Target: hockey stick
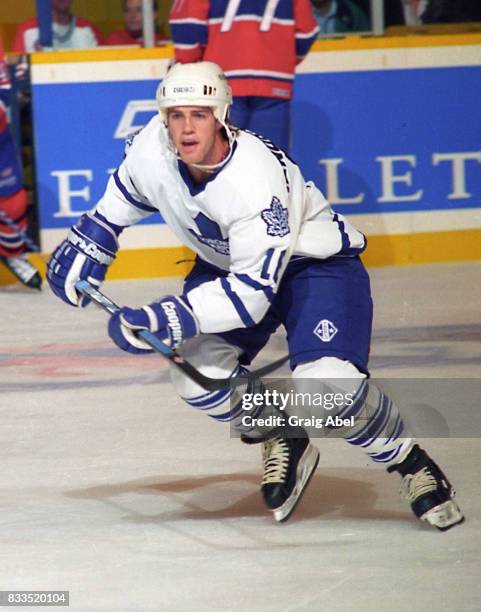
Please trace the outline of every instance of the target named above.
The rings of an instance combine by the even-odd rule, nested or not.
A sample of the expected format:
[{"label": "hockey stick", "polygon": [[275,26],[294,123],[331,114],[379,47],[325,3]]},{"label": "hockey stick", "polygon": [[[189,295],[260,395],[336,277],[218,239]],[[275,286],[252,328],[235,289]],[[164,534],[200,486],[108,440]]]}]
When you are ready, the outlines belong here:
[{"label": "hockey stick", "polygon": [[[207,377],[200,372],[190,363],[184,359],[175,351],[161,341],[151,332],[147,330],[141,330],[136,333],[155,351],[159,353],[187,375],[192,380],[205,389],[211,391],[237,387],[247,383],[250,380],[260,378],[269,374],[276,370],[288,360],[289,356],[287,355],[270,364],[253,371],[247,372],[237,377],[220,378],[218,379]],[[120,308],[86,280],[80,280],[75,285],[76,290],[83,295],[91,300],[94,304],[112,314],[116,313]]]}]

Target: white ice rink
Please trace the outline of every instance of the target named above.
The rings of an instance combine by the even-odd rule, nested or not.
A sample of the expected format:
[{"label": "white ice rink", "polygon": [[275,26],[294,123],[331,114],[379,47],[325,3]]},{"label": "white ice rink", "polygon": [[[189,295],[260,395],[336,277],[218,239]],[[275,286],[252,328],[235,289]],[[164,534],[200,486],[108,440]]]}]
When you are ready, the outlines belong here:
[{"label": "white ice rink", "polygon": [[[332,611],[481,611],[481,519],[480,488],[481,428],[476,423],[460,437],[426,439],[422,441],[456,487],[466,523],[443,534],[416,521],[398,492],[400,479],[371,463],[342,440],[317,440],[321,455],[318,469],[296,513],[286,524],[276,524],[263,506],[258,489],[261,474],[260,449],[229,438],[229,428],[184,405],[173,393],[161,356],[137,357],[121,353],[107,338],[105,314],[92,307],[82,311],[67,307],[46,289],[40,294],[17,288],[0,288],[0,426],[0,590],[69,590],[71,611],[239,611],[243,612]],[[372,269],[376,312],[371,371],[377,377],[481,379],[481,263]],[[123,304],[140,305],[178,287],[178,281],[106,282],[104,292]],[[285,352],[283,337],[278,335],[256,363],[260,366]],[[450,407],[448,430],[470,401],[464,398]],[[427,411],[423,418],[439,419],[438,413]]]}]

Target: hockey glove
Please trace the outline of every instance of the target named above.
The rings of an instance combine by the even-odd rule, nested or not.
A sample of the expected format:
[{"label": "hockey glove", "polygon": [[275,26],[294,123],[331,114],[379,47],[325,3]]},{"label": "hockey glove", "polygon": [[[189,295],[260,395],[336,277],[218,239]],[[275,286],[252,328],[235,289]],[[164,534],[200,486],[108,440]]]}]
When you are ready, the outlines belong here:
[{"label": "hockey glove", "polygon": [[135,354],[143,354],[154,351],[135,333],[141,330],[148,330],[153,333],[163,342],[172,348],[176,348],[186,340],[199,335],[199,328],[197,320],[188,303],[182,298],[174,296],[166,296],[157,302],[144,306],[138,310],[125,307],[111,317],[109,323],[109,335],[117,346],[123,350]]},{"label": "hockey glove", "polygon": [[79,280],[87,280],[95,286],[100,286],[105,277],[108,266],[114,261],[116,252],[119,246],[117,237],[123,229],[122,227],[109,223],[103,216],[96,212],[84,214],[71,229],[67,238],[55,250],[51,256],[47,266],[47,280],[53,292],[69,305],[84,307],[89,303],[89,299],[78,295],[75,289],[75,283]]}]

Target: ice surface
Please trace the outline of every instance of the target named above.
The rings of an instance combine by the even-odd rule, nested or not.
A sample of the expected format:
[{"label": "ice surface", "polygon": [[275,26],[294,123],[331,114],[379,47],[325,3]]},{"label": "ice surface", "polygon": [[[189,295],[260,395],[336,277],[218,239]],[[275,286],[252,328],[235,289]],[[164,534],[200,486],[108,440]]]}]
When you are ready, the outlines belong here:
[{"label": "ice surface", "polygon": [[[107,339],[105,314],[92,307],[82,311],[67,307],[46,289],[41,294],[0,288],[0,426],[0,590],[69,590],[71,611],[328,611],[481,610],[480,431],[473,429],[473,437],[422,440],[457,488],[459,503],[467,517],[466,524],[443,534],[417,522],[398,494],[399,481],[341,440],[316,440],[322,456],[316,473],[296,513],[287,524],[275,524],[259,498],[260,450],[229,438],[229,428],[184,405],[173,393],[161,356],[137,357],[124,355]],[[371,369],[375,377],[406,378],[481,378],[481,263],[375,269],[371,271],[376,310]],[[179,280],[107,282],[103,290],[121,304],[140,305],[179,287]],[[285,352],[284,338],[278,335],[256,363],[262,365]],[[451,411],[463,413],[463,401]]]}]

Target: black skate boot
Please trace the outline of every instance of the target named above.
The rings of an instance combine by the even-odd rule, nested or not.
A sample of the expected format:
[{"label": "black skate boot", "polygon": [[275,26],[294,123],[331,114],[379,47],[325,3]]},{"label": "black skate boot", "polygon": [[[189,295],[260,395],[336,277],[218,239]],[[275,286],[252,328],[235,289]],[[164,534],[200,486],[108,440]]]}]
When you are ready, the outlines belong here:
[{"label": "black skate boot", "polygon": [[442,471],[423,449],[416,444],[402,463],[388,467],[388,472],[398,471],[403,478],[400,494],[408,500],[415,515],[420,519],[426,521],[440,530],[445,531],[464,521],[464,517],[454,500],[455,491]]},{"label": "black skate boot", "polygon": [[243,442],[254,443],[261,441],[263,446],[262,451],[264,467],[264,472],[261,489],[265,504],[273,513],[276,521],[281,522],[286,521],[294,511],[317,466],[319,458],[319,451],[310,443],[306,432],[301,428],[296,428],[296,437],[284,437],[282,433],[263,440],[251,440],[242,435]]},{"label": "black skate boot", "polygon": [[31,264],[25,255],[22,255],[14,257],[8,257],[0,256],[0,260],[26,287],[41,290],[42,280],[40,275],[36,268]]}]

